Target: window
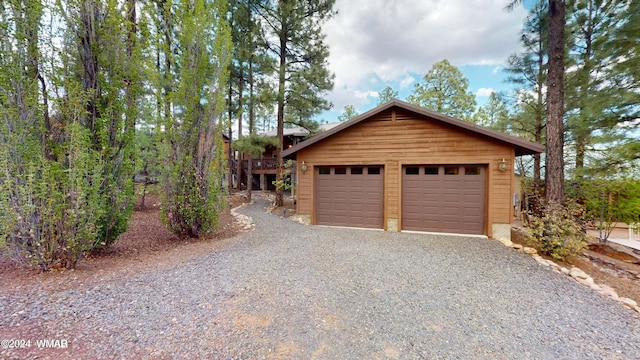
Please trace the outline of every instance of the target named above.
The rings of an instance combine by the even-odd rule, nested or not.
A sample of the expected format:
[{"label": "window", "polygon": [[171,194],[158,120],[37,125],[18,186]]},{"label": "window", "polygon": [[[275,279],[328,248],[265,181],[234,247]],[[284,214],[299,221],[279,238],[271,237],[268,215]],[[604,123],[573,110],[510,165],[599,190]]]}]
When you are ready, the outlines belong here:
[{"label": "window", "polygon": [[480,175],[480,166],[465,166],[465,175]]},{"label": "window", "polygon": [[343,175],[347,173],[347,168],[345,167],[336,167],[335,170],[335,174],[338,175]]},{"label": "window", "polygon": [[327,167],[319,167],[318,170],[320,175],[327,175],[331,173],[331,168]]},{"label": "window", "polygon": [[425,175],[438,175],[439,173],[439,167],[425,167],[424,172]]},{"label": "window", "polygon": [[419,167],[407,167],[405,170],[405,174],[408,175],[418,175],[419,173]]},{"label": "window", "polygon": [[363,168],[361,167],[352,167],[351,170],[351,174],[354,175],[359,175],[363,174]]},{"label": "window", "polygon": [[371,175],[379,175],[380,173],[380,168],[378,167],[372,167],[368,168],[368,174]]},{"label": "window", "polygon": [[459,167],[457,166],[449,166],[445,167],[445,175],[459,175]]}]

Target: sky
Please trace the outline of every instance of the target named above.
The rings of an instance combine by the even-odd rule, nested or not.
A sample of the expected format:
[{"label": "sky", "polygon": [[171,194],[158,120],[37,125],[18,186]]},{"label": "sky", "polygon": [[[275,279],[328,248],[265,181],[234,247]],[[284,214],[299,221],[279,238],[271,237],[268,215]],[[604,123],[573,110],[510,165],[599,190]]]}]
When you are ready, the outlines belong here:
[{"label": "sky", "polygon": [[[346,105],[353,105],[359,114],[376,107],[379,93],[388,85],[399,92],[399,100],[405,100],[412,92],[414,87],[437,61],[446,59],[460,70],[469,81],[469,90],[476,94],[477,104],[484,104],[492,91],[509,90],[509,84],[504,81],[506,74],[502,71],[509,55],[520,51],[519,37],[527,12],[524,7],[518,6],[512,11],[504,10],[511,0],[368,0],[363,2],[350,0],[336,0],[334,8],[339,13],[324,24],[326,40],[330,50],[329,67],[335,75],[334,89],[326,96],[333,104],[333,109],[319,115],[316,119],[323,123],[336,121]],[[531,1],[524,0],[525,6]]]}]

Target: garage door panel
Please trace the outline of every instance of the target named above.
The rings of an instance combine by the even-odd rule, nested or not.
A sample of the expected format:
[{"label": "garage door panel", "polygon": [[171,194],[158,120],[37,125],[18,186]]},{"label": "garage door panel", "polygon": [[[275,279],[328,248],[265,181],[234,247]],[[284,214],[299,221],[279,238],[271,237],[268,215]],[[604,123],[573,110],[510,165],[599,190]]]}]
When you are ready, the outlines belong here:
[{"label": "garage door panel", "polygon": [[[483,234],[485,225],[485,167],[473,165],[469,166],[461,165],[426,165],[420,166],[412,165],[411,175],[407,174],[407,167],[403,168],[402,183],[402,228],[408,230]],[[415,168],[419,168],[418,174],[416,174]],[[436,175],[434,169],[438,170]]]},{"label": "garage door panel", "polygon": [[[356,227],[382,228],[383,218],[383,177],[382,166],[359,166],[355,167],[343,166],[332,166],[330,167],[316,168],[315,179],[316,206],[315,204],[316,223],[322,225],[350,226]],[[319,169],[329,173],[324,175]],[[343,173],[336,174],[336,169]]]}]

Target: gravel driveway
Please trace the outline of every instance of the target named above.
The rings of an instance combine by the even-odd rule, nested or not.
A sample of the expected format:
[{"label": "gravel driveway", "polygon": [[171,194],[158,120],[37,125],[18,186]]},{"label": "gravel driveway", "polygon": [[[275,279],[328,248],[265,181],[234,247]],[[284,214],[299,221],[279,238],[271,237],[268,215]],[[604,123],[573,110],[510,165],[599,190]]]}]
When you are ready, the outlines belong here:
[{"label": "gravel driveway", "polygon": [[536,261],[492,240],[306,226],[265,213],[266,201],[257,199],[256,204],[239,210],[254,219],[255,229],[222,242],[217,251],[178,265],[141,273],[128,278],[108,280],[98,286],[59,292],[46,296],[35,289],[28,297],[0,293],[0,334],[18,323],[36,322],[55,329],[56,338],[69,340],[70,349],[49,352],[0,349],[0,358],[24,358],[26,354],[56,358],[68,356],[94,358],[333,359],[640,359],[640,321],[636,313],[572,280],[539,265]]}]

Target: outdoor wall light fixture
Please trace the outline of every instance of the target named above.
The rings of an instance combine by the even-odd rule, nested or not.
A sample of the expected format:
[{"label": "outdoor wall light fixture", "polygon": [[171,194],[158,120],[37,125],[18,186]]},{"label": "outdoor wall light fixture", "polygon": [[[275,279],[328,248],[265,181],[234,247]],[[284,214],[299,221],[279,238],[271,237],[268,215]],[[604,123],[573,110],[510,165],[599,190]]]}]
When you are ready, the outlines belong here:
[{"label": "outdoor wall light fixture", "polygon": [[506,160],[503,158],[501,162],[499,163],[498,168],[499,170],[503,172],[506,171]]},{"label": "outdoor wall light fixture", "polygon": [[307,166],[303,160],[301,164],[301,169],[303,173],[306,173],[307,169],[308,169]]}]

